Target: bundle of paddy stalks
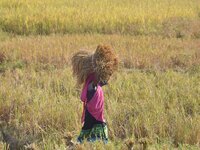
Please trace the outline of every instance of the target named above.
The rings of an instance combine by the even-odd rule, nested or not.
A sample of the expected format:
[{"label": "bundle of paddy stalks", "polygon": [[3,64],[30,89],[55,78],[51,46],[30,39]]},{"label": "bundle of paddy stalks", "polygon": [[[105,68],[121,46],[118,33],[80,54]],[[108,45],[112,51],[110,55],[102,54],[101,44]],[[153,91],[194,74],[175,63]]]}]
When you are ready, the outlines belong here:
[{"label": "bundle of paddy stalks", "polygon": [[73,71],[73,75],[76,76],[77,80],[77,84],[81,85],[86,79],[89,74],[95,72],[97,76],[97,80],[100,81],[108,81],[111,75],[117,70],[118,66],[118,59],[111,46],[107,45],[98,45],[96,50],[94,53],[90,53],[86,51],[80,51],[73,55],[72,60]]}]

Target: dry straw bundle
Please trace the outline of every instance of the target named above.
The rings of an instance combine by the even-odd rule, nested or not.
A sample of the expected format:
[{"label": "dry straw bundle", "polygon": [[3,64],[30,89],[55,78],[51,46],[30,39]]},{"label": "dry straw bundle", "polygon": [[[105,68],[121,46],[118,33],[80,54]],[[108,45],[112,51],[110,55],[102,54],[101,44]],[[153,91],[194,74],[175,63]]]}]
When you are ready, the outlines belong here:
[{"label": "dry straw bundle", "polygon": [[72,63],[73,75],[76,76],[77,80],[77,84],[80,85],[84,82],[89,74],[94,72],[96,74],[98,82],[99,81],[108,81],[111,75],[117,70],[118,66],[118,59],[111,46],[105,45],[99,45],[96,50],[95,53],[91,53],[84,51],[80,51],[74,54],[74,55],[72,58]]}]

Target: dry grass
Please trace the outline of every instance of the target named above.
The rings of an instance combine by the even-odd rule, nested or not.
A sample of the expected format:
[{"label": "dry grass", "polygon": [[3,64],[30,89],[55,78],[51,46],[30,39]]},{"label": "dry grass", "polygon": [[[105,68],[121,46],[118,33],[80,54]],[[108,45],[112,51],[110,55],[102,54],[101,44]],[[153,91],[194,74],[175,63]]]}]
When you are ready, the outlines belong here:
[{"label": "dry grass", "polygon": [[2,52],[0,52],[0,63],[3,63],[5,61],[6,57],[4,53]]},{"label": "dry grass", "polygon": [[[199,99],[200,95],[199,86],[199,56],[199,39],[195,39],[187,38],[183,39],[171,38],[164,38],[157,36],[141,36],[137,37],[129,36],[91,34],[93,35],[68,35],[62,36],[58,35],[29,37],[18,37],[6,40],[0,41],[0,48],[8,60],[4,64],[5,69],[0,75],[0,117],[1,125],[8,128],[17,138],[30,137],[37,139],[35,145],[41,149],[65,149],[65,144],[63,137],[64,133],[69,132],[75,137],[78,135],[81,127],[80,120],[81,110],[82,106],[79,100],[79,93],[80,89],[75,89],[75,81],[72,76],[72,71],[69,65],[70,59],[73,53],[82,49],[95,50],[98,43],[110,43],[121,58],[121,64],[119,72],[114,75],[110,85],[105,88],[106,111],[105,113],[109,128],[109,136],[112,142],[105,147],[108,149],[124,149],[128,148],[124,140],[132,139],[134,142],[133,148],[139,148],[148,146],[149,149],[162,149],[166,147],[169,149],[174,147],[195,149],[198,146],[200,137]],[[102,149],[102,143],[92,145],[86,143],[78,148]],[[127,66],[127,61],[131,66]]]},{"label": "dry grass", "polygon": [[[129,138],[133,138],[139,142],[144,138],[153,141],[153,144],[162,143],[163,138],[171,141],[176,146],[184,144],[195,145],[199,143],[200,128],[199,121],[199,78],[198,74],[194,75],[184,74],[171,71],[164,73],[149,73],[135,72],[131,73],[123,72],[117,74],[115,79],[109,87],[105,88],[106,102],[106,117],[108,122],[110,138],[114,141],[119,141]],[[17,70],[15,74],[7,70],[1,78],[0,94],[2,99],[0,111],[7,108],[8,119],[1,119],[1,122],[6,122],[8,127],[14,127],[13,133],[20,131],[19,138],[30,135],[45,139],[37,144],[42,148],[44,143],[48,147],[52,139],[58,145],[62,144],[62,135],[66,132],[72,132],[75,139],[81,127],[80,120],[81,111],[74,110],[81,110],[81,105],[74,87],[75,83],[69,68],[63,69],[57,69],[53,71],[43,71],[37,72],[29,68],[30,69]],[[5,116],[5,110],[0,116]],[[51,144],[51,150],[56,144]],[[17,75],[21,79],[15,79]],[[12,111],[8,110],[12,107]]]},{"label": "dry grass", "polygon": [[[33,141],[32,146],[36,149],[50,150],[55,149],[66,149],[66,142],[65,133],[71,136],[67,140],[76,140],[81,128],[81,121],[82,105],[79,99],[81,89],[75,86],[70,60],[73,54],[81,50],[94,51],[99,44],[110,44],[120,59],[119,71],[112,78],[109,85],[104,87],[105,95],[105,114],[108,124],[110,143],[106,145],[99,143],[78,145],[75,149],[114,149],[178,149],[188,149],[197,150],[200,146],[200,62],[200,34],[199,21],[200,13],[199,0],[151,0],[141,0],[107,0],[85,1],[63,0],[59,1],[47,0],[42,1],[36,0],[32,1],[26,0],[0,0],[0,128],[20,140],[27,139]],[[2,137],[0,133],[0,149],[5,149],[6,145],[1,142]],[[29,35],[33,36],[20,36],[16,34]],[[37,34],[45,34],[50,36],[41,36]],[[50,33],[60,33],[54,35]]]},{"label": "dry grass", "polygon": [[186,70],[194,66],[199,65],[200,61],[200,54],[199,50],[200,46],[200,39],[191,39],[163,38],[159,36],[143,36],[133,37],[135,36],[106,35],[92,34],[80,35],[68,35],[62,36],[56,35],[48,36],[26,37],[20,37],[14,38],[0,42],[0,49],[4,51],[4,55],[11,61],[20,60],[27,64],[38,63],[42,64],[48,68],[49,65],[53,66],[57,68],[62,68],[70,64],[70,59],[74,53],[80,50],[87,50],[91,52],[95,50],[97,45],[100,43],[110,43],[113,47],[115,51],[119,54],[120,60],[120,66],[124,68],[131,69],[141,69],[146,70],[150,69],[163,71],[168,69],[181,70]]},{"label": "dry grass", "polygon": [[31,1],[23,0],[1,0],[0,5],[0,29],[10,33],[26,35],[31,34],[39,34],[62,33],[122,33],[135,35],[157,33],[162,27],[162,23],[171,18],[176,17],[195,19],[199,17],[200,8],[199,7],[199,0],[158,0],[160,1],[154,0],[144,0],[140,1],[136,0],[100,0],[92,1],[88,0],[84,2],[80,0],[62,0],[58,1],[46,0],[42,1],[38,0]]},{"label": "dry grass", "polygon": [[164,37],[173,38],[200,38],[200,20],[193,20],[182,18],[171,18],[163,22],[163,30],[162,30]]}]

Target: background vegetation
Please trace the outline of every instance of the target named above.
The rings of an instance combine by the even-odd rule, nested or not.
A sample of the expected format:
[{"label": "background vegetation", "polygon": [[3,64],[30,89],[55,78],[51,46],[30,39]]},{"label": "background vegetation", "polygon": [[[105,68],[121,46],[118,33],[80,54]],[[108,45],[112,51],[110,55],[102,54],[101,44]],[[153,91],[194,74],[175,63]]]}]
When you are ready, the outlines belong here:
[{"label": "background vegetation", "polygon": [[38,0],[28,1],[30,0],[1,0],[0,5],[0,28],[4,31],[19,34],[39,34],[62,33],[124,33],[133,35],[156,33],[163,28],[163,23],[167,22],[174,18],[195,19],[200,16],[200,11],[199,0],[151,0],[151,2],[147,0],[99,0],[95,1],[87,0],[84,1],[80,0],[75,1],[73,0],[63,0],[59,1],[49,0],[42,1]]},{"label": "background vegetation", "polygon": [[[119,71],[114,75],[108,86],[104,87],[106,104],[105,113],[109,129],[110,142],[107,146],[101,143],[91,144],[85,143],[76,149],[129,149],[132,145],[136,149],[199,149],[200,145],[200,50],[200,0],[194,0],[141,0],[98,0],[94,1],[90,0],[63,0],[59,1],[47,0],[42,1],[36,0],[0,0],[0,127],[6,132],[19,139],[33,140],[35,149],[66,149],[64,137],[69,133],[73,135],[74,141],[79,134],[81,127],[80,119],[82,111],[82,105],[79,99],[80,89],[75,87],[75,81],[71,73],[70,59],[73,53],[82,49],[93,51],[99,43],[106,43],[112,45],[120,59]],[[0,149],[5,149],[5,144],[0,141]]]}]

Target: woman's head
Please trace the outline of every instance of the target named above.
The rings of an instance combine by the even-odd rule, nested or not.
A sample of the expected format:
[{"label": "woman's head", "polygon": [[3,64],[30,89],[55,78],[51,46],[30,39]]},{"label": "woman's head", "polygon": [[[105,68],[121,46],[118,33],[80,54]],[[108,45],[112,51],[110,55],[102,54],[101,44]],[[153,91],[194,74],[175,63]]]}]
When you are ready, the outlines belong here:
[{"label": "woman's head", "polygon": [[76,76],[77,80],[77,84],[79,85],[85,82],[86,79],[89,74],[94,73],[95,73],[97,81],[98,82],[108,82],[108,81],[113,73],[113,72],[117,70],[118,64],[118,60],[116,55],[115,55],[114,51],[110,46],[104,45],[99,45],[96,50],[94,54],[84,51],[77,52],[72,58],[72,64],[73,74]]}]

